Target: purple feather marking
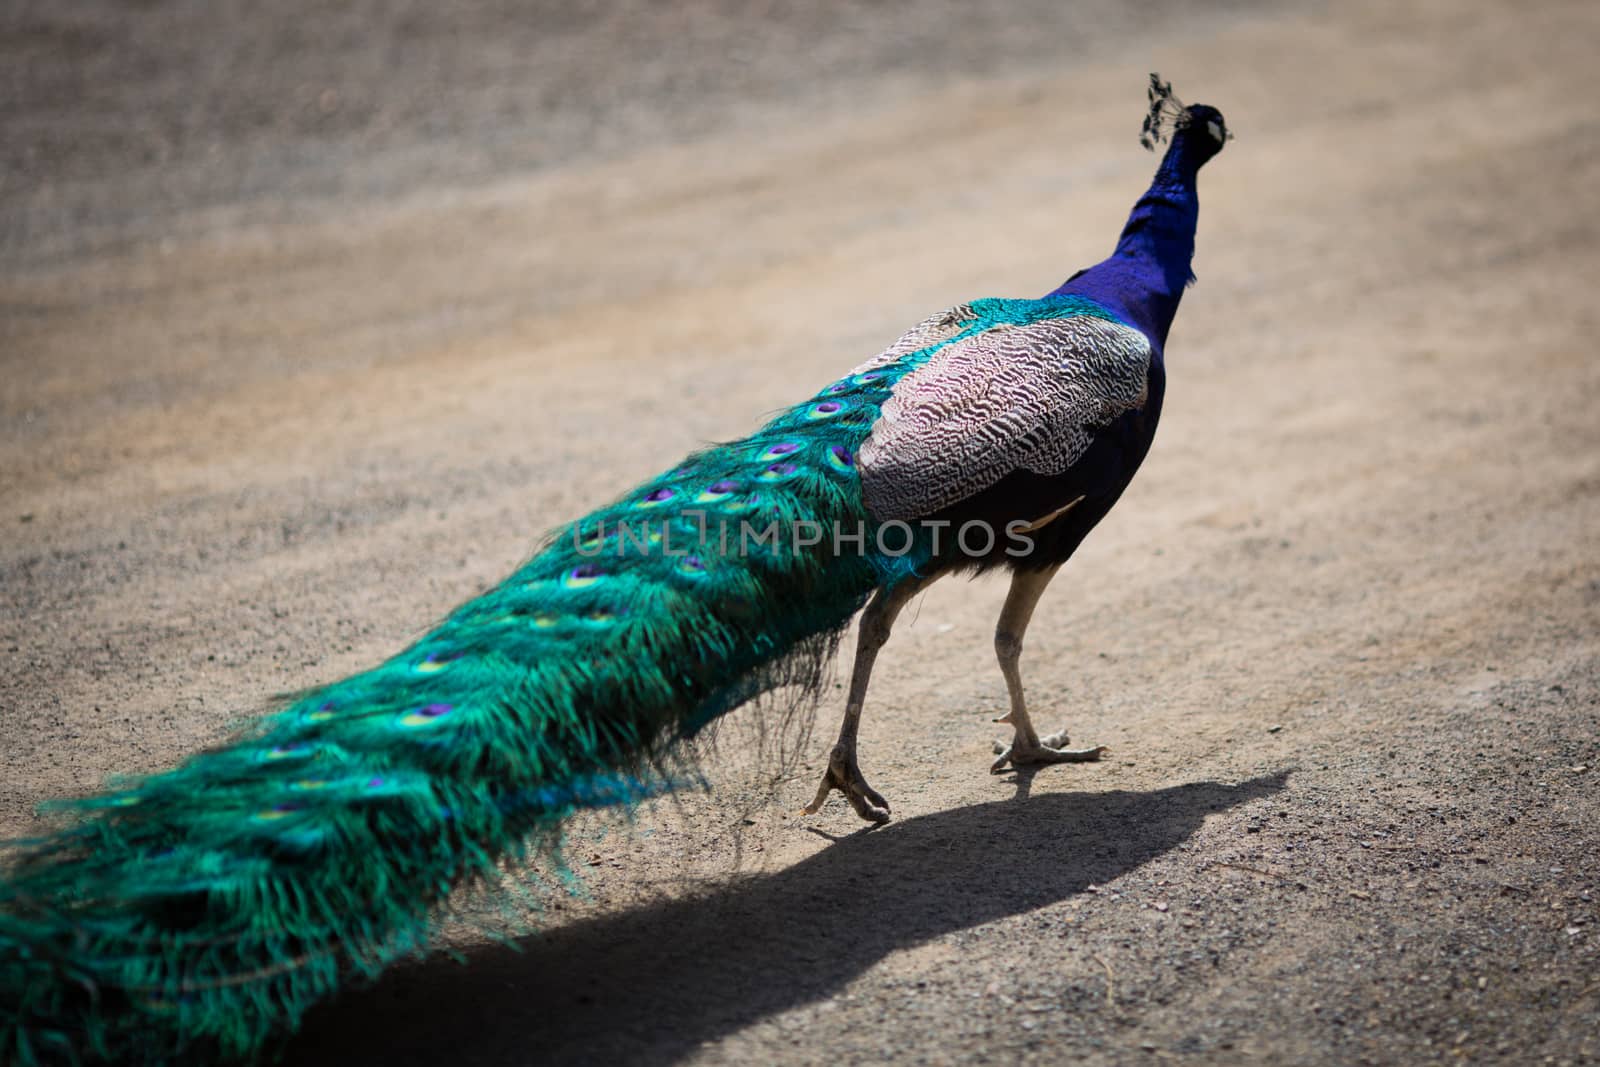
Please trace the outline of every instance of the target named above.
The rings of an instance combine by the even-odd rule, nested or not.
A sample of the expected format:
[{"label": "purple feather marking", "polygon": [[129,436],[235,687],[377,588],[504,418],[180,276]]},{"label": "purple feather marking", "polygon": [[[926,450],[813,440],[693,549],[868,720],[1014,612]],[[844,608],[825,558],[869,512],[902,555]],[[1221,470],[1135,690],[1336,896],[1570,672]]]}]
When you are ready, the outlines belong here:
[{"label": "purple feather marking", "polygon": [[453,710],[453,705],[446,703],[432,703],[412,710],[404,714],[399,721],[399,725],[405,728],[416,728],[430,725]]},{"label": "purple feather marking", "polygon": [[430,653],[417,665],[417,669],[425,674],[441,670],[451,663],[460,658],[462,653],[458,651]]},{"label": "purple feather marking", "polygon": [[658,503],[672,498],[675,494],[674,489],[663,487],[655,490],[645,497],[646,501],[652,503]]},{"label": "purple feather marking", "polygon": [[797,469],[797,464],[790,462],[781,462],[773,464],[766,468],[767,472],[777,475],[786,475],[792,473]]},{"label": "purple feather marking", "polygon": [[817,404],[816,409],[819,413],[827,414],[831,414],[841,409],[842,405],[835,401],[828,401]]},{"label": "purple feather marking", "polygon": [[841,445],[835,445],[830,450],[833,457],[838,463],[844,466],[852,466],[854,461],[854,457],[851,451],[848,447]]},{"label": "purple feather marking", "polygon": [[714,493],[731,493],[739,489],[739,482],[731,480],[721,480],[709,486],[708,491]]}]

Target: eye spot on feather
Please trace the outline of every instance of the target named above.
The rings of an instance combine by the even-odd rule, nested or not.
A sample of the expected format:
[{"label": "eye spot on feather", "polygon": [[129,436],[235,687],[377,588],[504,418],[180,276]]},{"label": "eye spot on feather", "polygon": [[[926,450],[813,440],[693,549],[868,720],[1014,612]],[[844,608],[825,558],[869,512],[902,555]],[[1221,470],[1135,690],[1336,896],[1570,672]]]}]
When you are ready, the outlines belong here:
[{"label": "eye spot on feather", "polygon": [[792,455],[800,451],[803,447],[803,443],[790,441],[773,444],[760,452],[757,457],[758,462],[778,459],[782,457]]},{"label": "eye spot on feather", "polygon": [[697,502],[710,503],[721,501],[737,491],[740,487],[739,482],[725,479],[712,484],[698,495]]},{"label": "eye spot on feather", "polygon": [[594,585],[602,579],[603,573],[598,567],[592,564],[581,564],[567,571],[561,579],[562,586],[568,589],[580,589]]},{"label": "eye spot on feather", "polygon": [[868,371],[855,376],[853,381],[858,384],[868,384],[878,380],[882,377],[881,373],[877,371]]},{"label": "eye spot on feather", "polygon": [[450,713],[453,709],[453,705],[445,703],[432,703],[413,710],[401,717],[400,726],[408,728],[418,728],[432,725]]},{"label": "eye spot on feather", "polygon": [[682,558],[676,567],[679,573],[690,576],[699,576],[705,574],[707,568],[701,557],[690,555]]},{"label": "eye spot on feather", "polygon": [[829,400],[812,405],[807,412],[807,417],[812,420],[821,420],[830,418],[845,410],[846,406],[843,402]]},{"label": "eye spot on feather", "polygon": [[854,467],[855,457],[851,450],[843,445],[834,445],[829,449],[828,458],[830,466],[839,471],[851,471]]},{"label": "eye spot on feather", "polygon": [[645,507],[655,507],[674,499],[677,495],[676,491],[668,487],[660,487],[645,496],[638,506]]},{"label": "eye spot on feather", "polygon": [[432,674],[443,670],[460,657],[460,652],[450,652],[448,653],[431,653],[416,665],[415,670],[421,674]]},{"label": "eye spot on feather", "polygon": [[284,802],[263,810],[256,813],[255,820],[262,822],[270,822],[286,818],[303,809],[303,805],[295,802]]},{"label": "eye spot on feather", "polygon": [[776,481],[793,475],[799,468],[797,464],[790,462],[778,462],[770,465],[761,472],[758,478],[764,481]]},{"label": "eye spot on feather", "polygon": [[838,395],[848,391],[851,387],[851,383],[847,380],[842,380],[831,385],[823,391],[823,395]]},{"label": "eye spot on feather", "polygon": [[307,723],[316,723],[323,722],[333,718],[335,714],[334,704],[330,701],[311,711],[306,713],[304,717]]},{"label": "eye spot on feather", "polygon": [[309,753],[311,747],[301,741],[282,746],[274,747],[263,754],[263,758],[270,761],[275,761],[300,757]]}]

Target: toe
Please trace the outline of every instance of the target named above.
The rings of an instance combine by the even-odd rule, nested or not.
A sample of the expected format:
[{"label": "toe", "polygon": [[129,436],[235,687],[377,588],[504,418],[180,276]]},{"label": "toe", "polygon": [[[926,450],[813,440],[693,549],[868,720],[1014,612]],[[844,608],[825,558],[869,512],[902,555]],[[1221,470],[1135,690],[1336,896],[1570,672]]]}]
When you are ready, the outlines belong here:
[{"label": "toe", "polygon": [[866,820],[880,823],[888,820],[890,813],[889,805],[885,798],[869,785],[856,767],[851,767],[843,791],[857,815]]},{"label": "toe", "polygon": [[852,807],[858,816],[865,820],[876,823],[887,822],[891,815],[885,800],[869,788],[863,792],[849,791],[846,795]]},{"label": "toe", "polygon": [[819,811],[832,791],[836,789],[841,792],[858,816],[870,822],[881,823],[890,819],[890,806],[884,797],[867,784],[855,761],[853,751],[837,745],[830,754],[829,763],[813,801],[802,810],[802,814],[811,815]]}]

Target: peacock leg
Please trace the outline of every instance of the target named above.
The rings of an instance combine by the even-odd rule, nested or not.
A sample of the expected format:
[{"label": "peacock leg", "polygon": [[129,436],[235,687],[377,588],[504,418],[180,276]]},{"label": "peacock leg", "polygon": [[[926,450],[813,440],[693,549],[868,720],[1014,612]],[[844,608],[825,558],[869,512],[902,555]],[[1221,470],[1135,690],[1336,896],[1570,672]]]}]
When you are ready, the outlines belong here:
[{"label": "peacock leg", "polygon": [[995,747],[998,757],[990,771],[998,775],[1009,764],[1016,766],[1098,760],[1106,750],[1103,746],[1086,749],[1072,750],[1061,747],[1068,743],[1066,730],[1039,739],[1027,713],[1019,666],[1025,633],[1039,599],[1059,568],[1059,564],[1043,571],[1016,570],[996,627],[995,646],[997,657],[1008,688],[1011,711],[994,721],[1013,724],[1015,734],[1010,746],[997,742]]},{"label": "peacock leg", "polygon": [[890,814],[888,802],[867,784],[857,765],[857,736],[861,712],[876,656],[889,637],[894,621],[905,604],[930,583],[931,579],[909,578],[890,588],[878,590],[863,612],[858,631],[858,640],[843,723],[815,797],[803,810],[804,814],[816,814],[832,790],[839,789],[860,817],[873,822],[885,822]]}]

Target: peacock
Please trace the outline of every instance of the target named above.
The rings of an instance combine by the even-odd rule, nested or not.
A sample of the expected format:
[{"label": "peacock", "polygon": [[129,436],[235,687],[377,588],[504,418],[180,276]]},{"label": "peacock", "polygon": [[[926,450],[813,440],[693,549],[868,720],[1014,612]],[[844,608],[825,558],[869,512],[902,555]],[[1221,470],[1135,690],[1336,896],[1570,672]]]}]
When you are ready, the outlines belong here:
[{"label": "peacock", "polygon": [[887,820],[890,804],[866,782],[857,760],[857,733],[873,665],[905,603],[944,574],[1006,569],[1011,583],[994,635],[1014,735],[991,769],[1098,759],[1103,748],[1067,748],[1065,735],[1039,736],[1028,714],[1018,665],[1029,620],[1052,577],[1120,497],[1149,450],[1164,396],[1163,346],[1190,275],[1197,218],[1196,173],[1231,137],[1217,109],[1183,104],[1152,74],[1142,144],[1171,140],[1110,255],[1039,299],[979,298],[927,318],[879,354],[739,440],[705,449],[550,537],[529,561],[384,664],[291,698],[226,746],[197,754],[177,768],[74,802],[66,825],[15,847],[0,881],[0,1060],[23,1063],[251,1058],[340,985],[423,950],[445,899],[466,884],[481,884],[557,841],[562,820],[578,810],[633,805],[684,780],[677,754],[719,716],[781,686],[811,686],[852,617],[862,615],[842,726],[808,813],[815,814],[836,789],[864,820]]}]

